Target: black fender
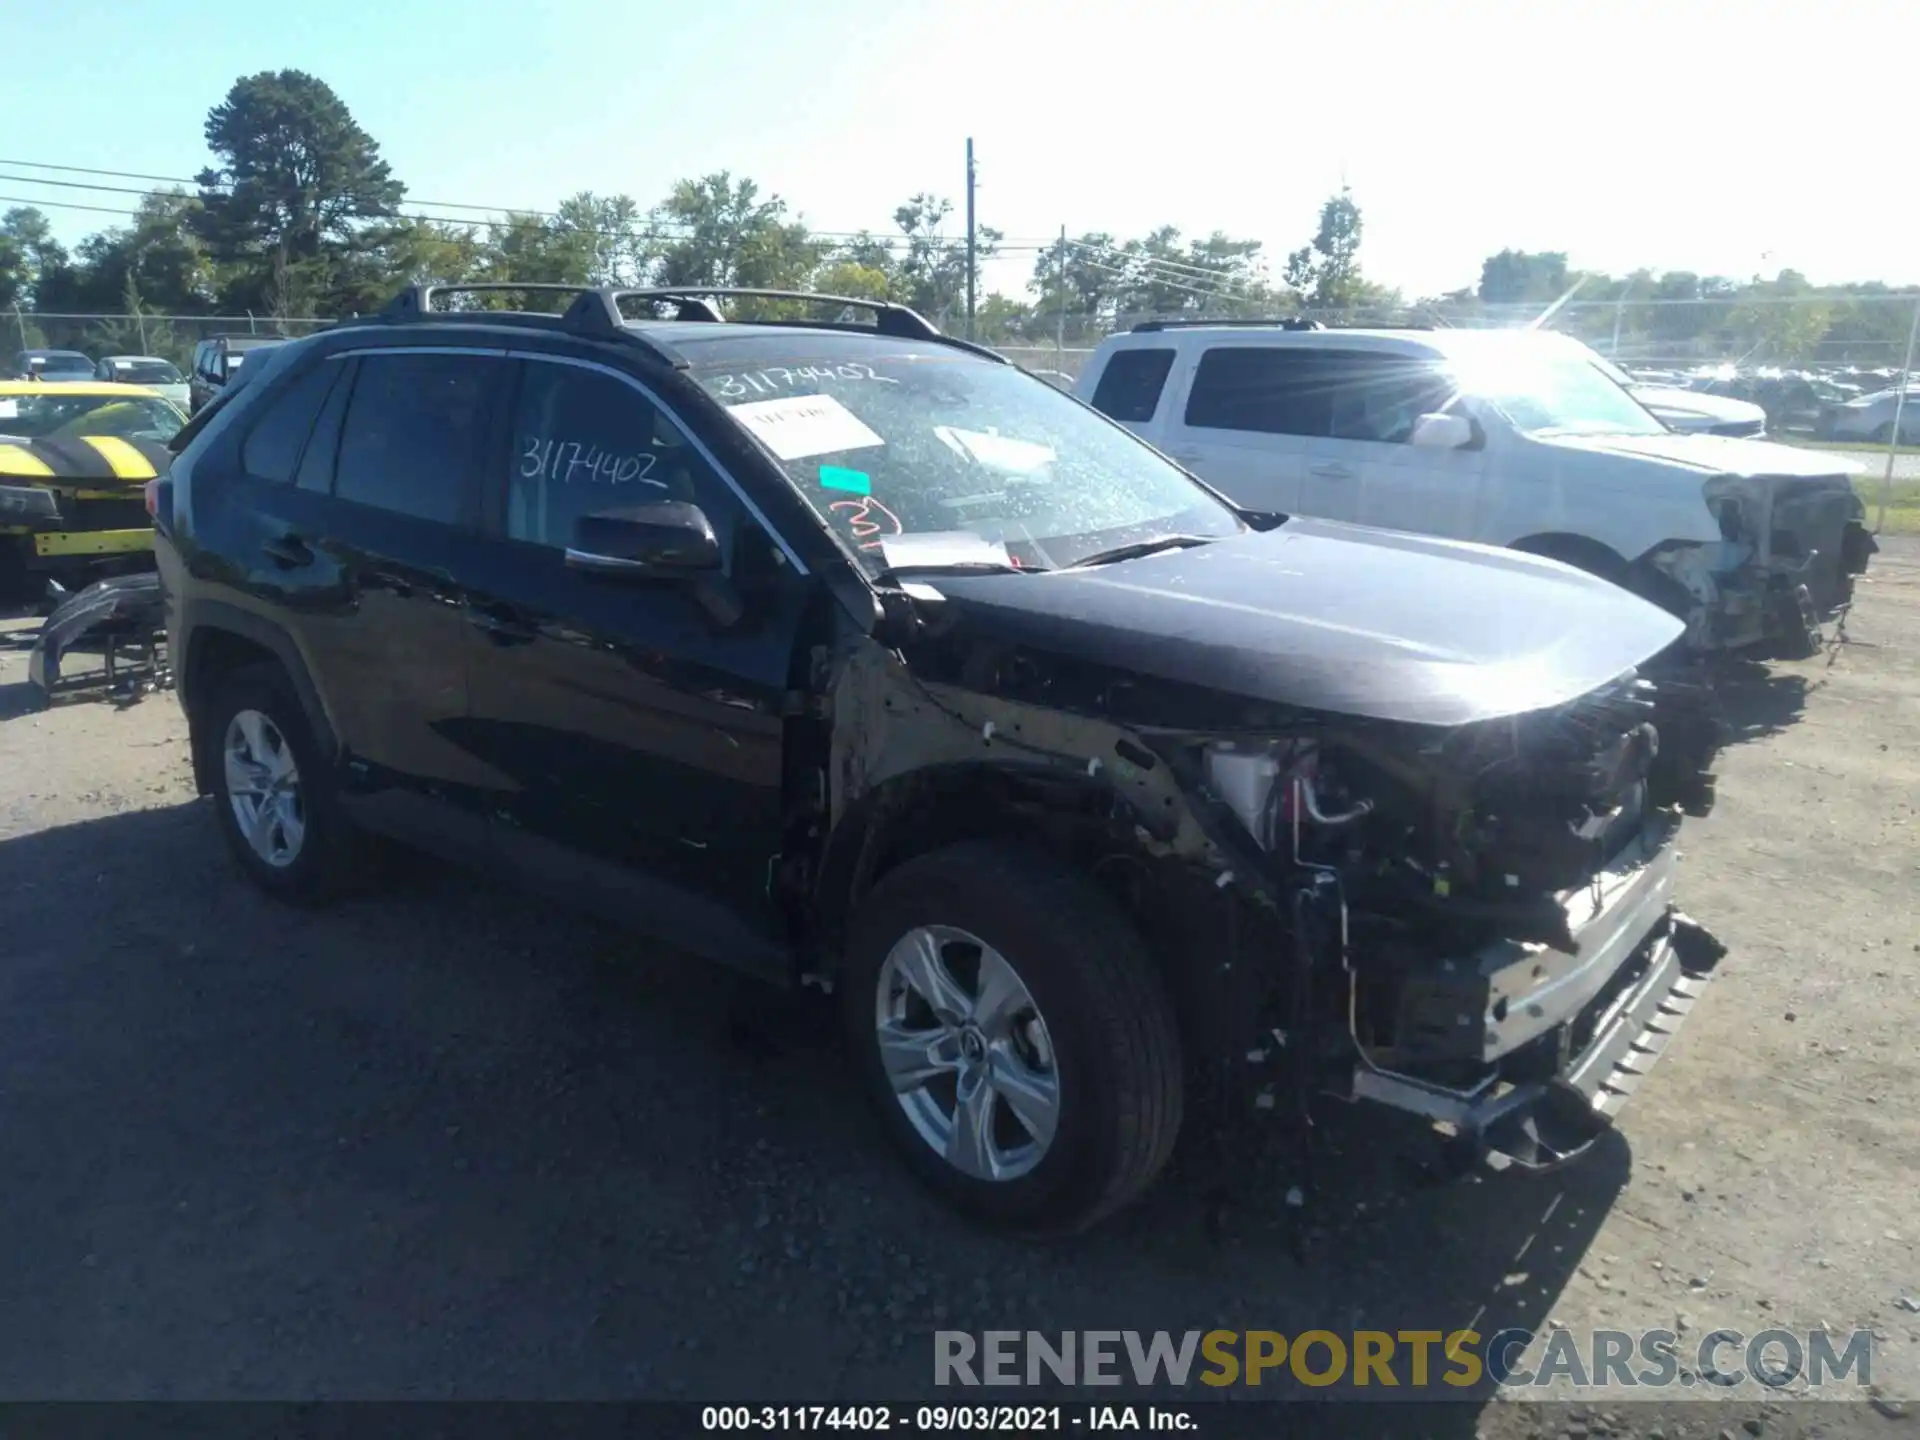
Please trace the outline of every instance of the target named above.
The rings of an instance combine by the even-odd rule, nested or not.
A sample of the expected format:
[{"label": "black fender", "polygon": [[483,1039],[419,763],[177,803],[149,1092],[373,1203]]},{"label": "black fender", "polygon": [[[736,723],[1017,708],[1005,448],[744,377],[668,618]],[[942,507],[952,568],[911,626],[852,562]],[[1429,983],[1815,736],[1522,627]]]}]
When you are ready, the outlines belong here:
[{"label": "black fender", "polygon": [[[341,749],[339,737],[302,650],[286,628],[251,611],[222,601],[190,598],[179,603],[174,639],[179,653],[172,658],[176,687],[191,724],[207,696],[207,656],[216,652],[223,635],[234,637],[271,656],[282,668],[300,704],[314,741],[331,763],[339,760]],[[193,759],[196,784],[201,793],[209,793],[208,757],[202,753],[203,746],[195,743]]]}]

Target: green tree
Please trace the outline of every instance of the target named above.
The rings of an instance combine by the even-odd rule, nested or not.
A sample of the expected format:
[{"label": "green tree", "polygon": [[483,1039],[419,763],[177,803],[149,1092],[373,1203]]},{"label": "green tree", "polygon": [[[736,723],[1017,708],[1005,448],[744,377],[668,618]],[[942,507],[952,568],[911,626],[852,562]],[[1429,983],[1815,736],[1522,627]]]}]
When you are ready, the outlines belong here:
[{"label": "green tree", "polygon": [[824,259],[829,247],[812,237],[805,223],[789,217],[785,201],[776,195],[763,198],[755,182],[721,171],[693,180],[682,180],[654,214],[657,227],[671,231],[673,238],[656,241],[658,278],[664,285],[804,289]]},{"label": "green tree", "polygon": [[1381,292],[1364,281],[1358,257],[1363,231],[1362,212],[1346,188],[1322,205],[1317,231],[1311,243],[1289,254],[1284,278],[1305,303],[1317,308],[1344,308],[1378,298]]},{"label": "green tree", "polygon": [[1548,304],[1569,289],[1568,258],[1566,252],[1533,252],[1506,249],[1483,260],[1478,292],[1479,301],[1491,305]]},{"label": "green tree", "polygon": [[584,190],[562,201],[552,226],[558,242],[576,247],[580,255],[579,266],[587,280],[596,285],[637,286],[644,281],[652,265],[654,243],[644,230],[638,204],[628,195],[599,196]]},{"label": "green tree", "polygon": [[[967,250],[964,233],[956,236],[947,232],[947,222],[953,211],[952,201],[922,192],[895,209],[894,221],[905,241],[904,252],[896,261],[896,297],[945,328],[954,328],[963,316],[968,282]],[[983,290],[978,270],[997,252],[1003,233],[992,227],[976,225],[974,285],[977,294]]]},{"label": "green tree", "polygon": [[1065,315],[1069,332],[1077,338],[1115,314],[1125,278],[1114,235],[1105,232],[1087,232],[1076,239],[1053,242],[1036,256],[1030,288],[1040,296],[1035,312],[1048,316]]},{"label": "green tree", "polygon": [[372,139],[328,85],[302,71],[281,69],[241,78],[208,114],[204,141],[220,162],[198,174],[201,206],[194,226],[216,260],[229,268],[225,305],[273,310],[332,301],[336,274],[345,259],[377,245],[385,232],[367,233],[369,223],[393,217],[406,192]]},{"label": "green tree", "polygon": [[103,313],[121,310],[129,293],[141,297],[142,309],[169,314],[207,313],[211,305],[214,282],[213,266],[189,224],[199,202],[179,190],[156,191],[141,200],[132,225],[100,231],[83,239],[76,247],[71,262],[47,274],[35,302],[43,309],[73,313]]},{"label": "green tree", "polygon": [[67,251],[53,238],[51,223],[43,212],[33,207],[14,207],[0,217],[0,303],[8,306],[38,304],[37,291],[43,279],[64,269],[68,263]]},{"label": "green tree", "polygon": [[846,258],[828,261],[814,277],[814,287],[823,293],[873,300],[887,300],[891,298],[891,278],[885,269]]}]

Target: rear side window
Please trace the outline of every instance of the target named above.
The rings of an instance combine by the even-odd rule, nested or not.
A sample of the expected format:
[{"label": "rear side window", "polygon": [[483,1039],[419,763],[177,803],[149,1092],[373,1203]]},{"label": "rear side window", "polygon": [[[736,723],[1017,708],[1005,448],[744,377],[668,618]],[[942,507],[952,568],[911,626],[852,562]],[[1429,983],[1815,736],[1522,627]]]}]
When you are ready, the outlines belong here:
[{"label": "rear side window", "polygon": [[1112,354],[1097,384],[1092,400],[1093,406],[1111,419],[1124,422],[1145,422],[1152,419],[1174,359],[1174,350],[1164,349],[1121,349]]},{"label": "rear side window", "polygon": [[241,455],[243,468],[254,477],[278,483],[290,483],[318,416],[342,367],[324,362],[310,369],[265,402],[260,414],[243,441]]},{"label": "rear side window", "polygon": [[338,447],[334,493],[338,498],[449,525],[463,519],[477,493],[473,480],[487,425],[487,400],[501,362],[483,356],[427,353],[363,356],[355,378]]},{"label": "rear side window", "polygon": [[1325,438],[1331,434],[1331,404],[1322,357],[1307,348],[1268,348],[1232,346],[1209,349],[1198,364],[1185,411],[1185,423],[1190,427]]}]

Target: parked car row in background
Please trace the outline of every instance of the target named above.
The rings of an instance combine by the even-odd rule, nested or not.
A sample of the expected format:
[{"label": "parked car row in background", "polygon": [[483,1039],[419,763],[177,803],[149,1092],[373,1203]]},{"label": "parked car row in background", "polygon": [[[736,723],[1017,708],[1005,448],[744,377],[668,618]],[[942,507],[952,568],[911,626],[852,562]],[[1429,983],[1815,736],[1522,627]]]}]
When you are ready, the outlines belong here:
[{"label": "parked car row in background", "polygon": [[153,388],[189,414],[201,407],[229,383],[247,357],[282,342],[284,337],[253,335],[220,335],[200,341],[194,346],[187,375],[165,358],[147,355],[111,354],[95,359],[78,350],[35,348],[16,352],[0,378],[22,381],[36,380],[47,385],[98,381],[136,385]]},{"label": "parked car row in background", "polygon": [[[1679,371],[1630,366],[1621,372],[1637,390],[1658,388],[1662,396],[1674,399],[1681,410],[1700,404],[1704,397],[1719,397],[1722,402],[1749,403],[1761,409],[1768,431],[1850,443],[1886,444],[1895,439],[1896,422],[1900,444],[1920,443],[1920,417],[1913,405],[1920,386],[1904,380],[1899,370],[1830,367],[1818,370],[1784,370],[1772,367],[1745,368],[1727,365]],[[1908,387],[1905,406],[1900,405],[1901,385]]]}]

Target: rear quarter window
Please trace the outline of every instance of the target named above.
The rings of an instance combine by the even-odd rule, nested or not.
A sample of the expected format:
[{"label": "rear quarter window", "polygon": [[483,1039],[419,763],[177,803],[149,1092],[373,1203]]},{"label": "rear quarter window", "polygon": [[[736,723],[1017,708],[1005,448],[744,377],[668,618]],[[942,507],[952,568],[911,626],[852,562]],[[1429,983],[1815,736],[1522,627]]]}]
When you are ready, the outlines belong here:
[{"label": "rear quarter window", "polygon": [[1091,404],[1115,421],[1140,423],[1150,421],[1155,413],[1174,359],[1174,351],[1169,348],[1130,348],[1116,351],[1110,357],[1097,383]]}]

